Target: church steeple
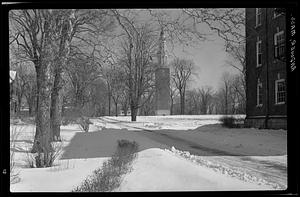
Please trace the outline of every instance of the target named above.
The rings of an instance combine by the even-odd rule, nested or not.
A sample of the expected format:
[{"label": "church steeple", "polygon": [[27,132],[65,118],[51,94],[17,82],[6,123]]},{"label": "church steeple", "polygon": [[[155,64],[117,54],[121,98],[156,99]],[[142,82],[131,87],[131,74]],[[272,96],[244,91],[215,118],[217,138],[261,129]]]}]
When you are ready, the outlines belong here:
[{"label": "church steeple", "polygon": [[167,61],[166,51],[164,50],[166,50],[165,43],[166,43],[165,39],[164,30],[162,26],[161,29],[159,40],[158,52],[157,53],[158,59],[158,63],[159,67],[166,67]]},{"label": "church steeple", "polygon": [[157,67],[155,71],[155,114],[158,115],[170,115],[170,98],[169,94],[170,90],[170,70],[167,66],[167,59],[166,52],[165,39],[164,30],[162,26],[158,42],[157,63]]}]

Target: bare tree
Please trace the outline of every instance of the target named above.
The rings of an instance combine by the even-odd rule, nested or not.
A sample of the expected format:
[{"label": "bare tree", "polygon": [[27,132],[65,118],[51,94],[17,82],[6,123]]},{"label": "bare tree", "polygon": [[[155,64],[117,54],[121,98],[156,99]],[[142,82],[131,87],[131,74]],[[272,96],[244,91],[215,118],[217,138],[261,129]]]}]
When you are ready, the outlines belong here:
[{"label": "bare tree", "polygon": [[154,79],[154,67],[151,61],[151,56],[155,56],[156,42],[157,35],[153,34],[149,27],[149,24],[145,24],[139,25],[135,24],[133,20],[120,14],[120,12],[116,10],[112,10],[115,17],[121,27],[125,33],[126,37],[123,39],[121,48],[122,48],[121,52],[122,56],[121,57],[125,70],[127,79],[126,81],[126,85],[128,88],[131,113],[131,120],[136,121],[137,112],[140,107],[147,101],[147,99],[141,102],[142,95],[147,94],[149,99],[153,93]]},{"label": "bare tree", "polygon": [[224,72],[221,81],[221,85],[216,95],[215,94],[216,103],[218,107],[220,110],[219,112],[223,114],[229,114],[244,113],[245,111],[245,96],[242,82],[243,76],[240,74],[229,74],[228,72]]},{"label": "bare tree", "polygon": [[25,98],[28,105],[29,111],[29,115],[31,116],[36,103],[36,79],[35,72],[32,67],[33,66],[25,63],[27,62],[23,62],[19,64],[19,68],[17,70],[17,75],[16,86],[17,84],[16,92],[18,99],[18,105],[17,112],[20,112],[20,108],[22,103],[23,98]]},{"label": "bare tree", "polygon": [[175,84],[174,86],[174,82],[172,79],[170,82],[170,99],[171,103],[170,108],[170,115],[173,115],[174,111],[174,105],[175,99],[178,93],[177,92]]},{"label": "bare tree", "polygon": [[[116,71],[111,67],[113,67],[116,65],[110,65],[110,67],[106,68],[101,68],[102,70],[102,76],[104,79],[106,83],[107,89],[108,106],[108,116],[112,115],[111,114],[111,100],[113,96],[113,86],[112,88],[115,78]],[[117,94],[115,98],[116,100],[116,102],[119,98],[119,96]]]},{"label": "bare tree", "polygon": [[239,102],[242,103],[244,109],[240,109],[243,111],[245,111],[246,93],[246,68],[245,49],[245,44],[242,44],[238,45],[231,45],[229,48],[228,52],[230,56],[233,59],[230,61],[226,61],[226,64],[234,68],[239,71],[239,73],[235,78],[233,83],[235,91],[239,94],[238,96],[240,100]]},{"label": "bare tree", "polygon": [[[53,135],[53,140],[60,140],[60,125],[62,105],[62,88],[64,84],[63,76],[63,72],[69,58],[71,47],[75,48],[79,51],[84,53],[88,53],[90,61],[95,61],[95,51],[99,50],[96,46],[101,42],[98,36],[104,36],[106,32],[111,30],[112,24],[111,20],[106,17],[106,10],[76,10],[73,9],[69,10],[58,10],[59,13],[55,20],[57,20],[56,27],[60,33],[59,40],[57,41],[59,47],[57,52],[55,65],[54,70],[54,85],[52,90],[51,99],[51,115],[50,113],[51,121],[51,128]],[[89,49],[93,50],[89,53]]]},{"label": "bare tree", "polygon": [[[81,25],[81,32],[87,31],[88,28],[87,21],[91,23],[88,16],[97,16],[97,13],[90,11],[87,15],[83,16],[82,12],[78,13],[76,18],[73,10],[12,10],[10,13],[10,28],[13,35],[17,35],[10,41],[16,43],[20,55],[20,59],[34,62],[36,71],[37,83],[37,95],[36,132],[34,145],[32,151],[39,153],[39,166],[47,166],[51,165],[51,143],[52,135],[50,127],[50,112],[51,94],[57,92],[61,88],[56,88],[59,83],[61,66],[65,64],[69,50],[70,37],[72,37],[77,27]],[[54,89],[52,84],[56,84]],[[55,77],[52,73],[56,73]],[[53,94],[53,99],[56,97]],[[57,106],[55,103],[53,106]]]},{"label": "bare tree", "polygon": [[235,109],[231,111],[233,111],[236,113],[245,113],[246,105],[246,99],[245,86],[244,79],[245,79],[243,74],[239,74],[232,76],[231,83],[231,90],[232,102],[234,102],[234,104],[232,108],[234,108]]},{"label": "bare tree", "polygon": [[73,99],[72,104],[76,109],[78,113],[82,110],[84,106],[88,103],[90,99],[89,95],[90,91],[90,85],[96,80],[100,77],[100,72],[97,65],[92,60],[88,59],[84,56],[80,55],[82,56],[76,55],[78,56],[72,56],[69,60],[68,64],[68,68],[66,71],[70,79],[72,86],[72,94]]},{"label": "bare tree", "polygon": [[[106,68],[103,74],[107,83],[109,86],[109,97],[110,95],[115,105],[115,115],[118,116],[118,104],[122,103],[121,102],[121,99],[124,98],[127,90],[124,81],[126,81],[126,77],[125,72],[120,66],[114,65],[109,66],[111,67]],[[110,111],[110,106],[109,109]]]},{"label": "bare tree", "polygon": [[149,94],[143,94],[141,98],[141,102],[144,103],[141,107],[140,110],[139,114],[145,116],[154,115],[155,113],[155,95],[153,94],[147,95]]},{"label": "bare tree", "polygon": [[186,93],[186,104],[185,102],[186,106],[186,114],[198,114],[200,110],[199,111],[200,102],[199,95],[197,93],[196,89],[192,89],[194,90],[187,90]]},{"label": "bare tree", "polygon": [[129,107],[129,91],[127,90],[127,86],[126,88],[121,90],[123,91],[120,98],[121,109],[123,110],[125,116],[127,116],[128,111]]},{"label": "bare tree", "polygon": [[180,97],[180,104],[181,108],[180,109],[180,113],[183,114],[185,113],[185,94],[188,80],[189,80],[194,68],[194,63],[190,60],[176,58],[175,60],[174,60],[170,63],[171,67],[171,81],[172,79],[179,93]]},{"label": "bare tree", "polygon": [[[134,45],[130,45],[129,43],[125,43],[124,52],[131,52],[132,60],[131,62],[131,57],[127,59],[126,70],[127,82],[126,84],[128,88],[129,92],[129,97],[131,113],[132,121],[136,121],[137,111],[141,106],[143,106],[147,99],[141,100],[142,95],[148,95],[149,100],[154,92],[154,67],[151,62],[150,57],[154,52],[154,39],[147,28],[145,26],[140,29],[140,35],[135,39]],[[133,47],[133,51],[131,48]]]},{"label": "bare tree", "polygon": [[14,10],[10,12],[11,26],[19,35],[18,39],[15,40],[20,51],[23,55],[23,57],[33,62],[35,66],[37,79],[37,102],[36,125],[36,133],[32,152],[38,152],[38,157],[36,158],[37,166],[43,167],[52,165],[51,161],[52,147],[50,141],[51,132],[50,129],[50,107],[51,89],[53,81],[51,74],[51,69],[55,54],[53,52],[56,48],[52,41],[55,34],[55,22],[52,10]]},{"label": "bare tree", "polygon": [[33,116],[35,111],[36,111],[35,107],[36,107],[36,89],[36,78],[35,73],[30,73],[28,76],[28,82],[26,86],[26,90],[24,95],[26,99],[28,105],[29,111],[29,116]]},{"label": "bare tree", "polygon": [[75,10],[57,10],[56,20],[56,24],[57,32],[59,32],[59,37],[56,41],[58,46],[58,51],[56,52],[56,56],[54,62],[53,68],[54,76],[54,80],[51,95],[50,118],[50,126],[52,133],[51,140],[56,141],[60,141],[61,110],[62,110],[62,93],[63,81],[62,77],[63,73],[63,68],[67,65],[65,65],[68,59],[69,54],[70,50],[70,43],[76,29],[76,25]]},{"label": "bare tree", "polygon": [[22,102],[23,98],[24,98],[27,86],[28,86],[29,80],[28,81],[26,66],[25,66],[22,64],[18,64],[18,65],[15,70],[16,70],[17,75],[16,73],[15,84],[15,88],[16,101],[16,105],[17,103],[16,112],[18,116],[20,113]]},{"label": "bare tree", "polygon": [[245,42],[245,9],[241,8],[192,8],[194,9],[187,8],[185,9],[172,10],[158,9],[148,9],[151,21],[155,24],[159,26],[163,25],[164,26],[167,42],[170,43],[173,49],[175,45],[180,45],[184,48],[189,47],[195,47],[204,41],[212,40],[212,35],[216,35],[224,41],[226,50],[227,50],[230,45],[236,45]]},{"label": "bare tree", "polygon": [[223,73],[221,80],[222,85],[220,91],[221,95],[223,98],[224,105],[223,110],[224,110],[223,112],[224,114],[228,114],[229,108],[230,90],[231,86],[230,75],[228,72],[224,72],[226,73]]},{"label": "bare tree", "polygon": [[193,9],[183,9],[184,16],[188,16],[191,20],[188,19],[186,23],[190,23],[190,26],[194,27],[194,34],[197,35],[201,32],[201,28],[199,28],[199,25],[204,25],[217,34],[221,38],[225,41],[226,51],[230,45],[238,45],[245,42],[245,32],[244,34],[245,26],[245,9],[241,8],[195,8]]},{"label": "bare tree", "polygon": [[212,87],[208,86],[204,86],[206,87],[196,88],[191,90],[187,90],[186,93],[186,106],[187,104],[186,113],[189,114],[207,114],[209,111],[210,106],[212,103],[213,94]]},{"label": "bare tree", "polygon": [[226,61],[227,64],[232,67],[238,70],[240,73],[245,75],[246,67],[245,50],[246,50],[245,47],[246,47],[245,44],[241,44],[237,45],[232,45],[228,46],[228,51],[227,51],[232,60]]},{"label": "bare tree", "polygon": [[201,100],[199,101],[201,102],[200,106],[201,106],[200,108],[201,114],[207,114],[209,107],[212,97],[213,91],[212,92],[212,87],[208,86],[204,87],[202,87],[202,88],[198,90],[200,97]]}]

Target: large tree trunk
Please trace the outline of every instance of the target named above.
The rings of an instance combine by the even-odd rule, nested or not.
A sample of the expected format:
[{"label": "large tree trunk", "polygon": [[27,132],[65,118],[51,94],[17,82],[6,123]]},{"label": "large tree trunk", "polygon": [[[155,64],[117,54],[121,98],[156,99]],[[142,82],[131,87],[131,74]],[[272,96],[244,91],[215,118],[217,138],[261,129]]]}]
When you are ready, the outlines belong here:
[{"label": "large tree trunk", "polygon": [[111,114],[111,95],[109,92],[108,97],[108,116],[112,115]]},{"label": "large tree trunk", "polygon": [[[51,136],[51,140],[54,141],[61,141],[60,133],[60,129],[62,112],[62,90],[58,91],[52,91],[51,98],[51,106],[50,113],[51,123],[50,125],[52,134]],[[55,84],[54,87],[55,89]]]},{"label": "large tree trunk", "polygon": [[118,114],[118,106],[117,108],[118,104],[117,106],[118,103],[115,103],[115,114],[117,118]]},{"label": "large tree trunk", "polygon": [[[62,109],[62,83],[62,67],[61,63],[63,63],[59,60],[58,60],[55,66],[56,67],[54,72],[55,75],[54,82],[52,90],[51,97],[50,119],[50,126],[52,134],[51,136],[51,140],[54,141],[59,141],[61,140],[60,133],[61,117]],[[59,56],[62,58],[64,57]]]},{"label": "large tree trunk", "polygon": [[36,128],[34,143],[32,148],[32,152],[37,154],[35,158],[36,167],[48,167],[52,166],[53,160],[53,149],[51,143],[50,117],[50,110],[51,94],[53,82],[52,77],[51,68],[54,57],[53,49],[51,38],[51,22],[52,22],[49,18],[45,20],[44,27],[45,32],[44,41],[44,47],[43,52],[38,60],[36,60],[35,64],[37,80],[37,89]]},{"label": "large tree trunk", "polygon": [[180,114],[183,115],[184,115],[185,111],[185,97],[184,93],[180,93]]},{"label": "large tree trunk", "polygon": [[228,112],[228,99],[227,90],[226,88],[225,99],[225,113],[227,116]]},{"label": "large tree trunk", "polygon": [[131,121],[136,121],[137,113],[137,108],[134,106],[132,106],[131,109]]},{"label": "large tree trunk", "polygon": [[128,107],[126,106],[127,107],[123,108],[124,114],[124,116],[127,116]]},{"label": "large tree trunk", "polygon": [[[63,69],[69,56],[70,48],[71,33],[73,28],[70,24],[70,18],[66,18],[64,21],[61,34],[61,39],[60,39],[58,56],[56,57],[55,66],[55,76],[52,93],[51,96],[51,107],[50,111],[51,125],[51,129],[52,133],[51,140],[54,141],[61,141],[60,132],[61,119],[63,100],[62,96],[63,78],[62,80]],[[70,13],[70,16],[75,13],[73,9]]]},{"label": "large tree trunk", "polygon": [[170,115],[173,115],[173,108],[174,102],[172,98],[171,99],[170,111]]},{"label": "large tree trunk", "polygon": [[37,77],[37,97],[36,130],[35,137],[33,147],[31,153],[38,153],[35,159],[36,165],[38,167],[47,167],[51,166],[53,161],[51,157],[53,149],[52,150],[51,142],[50,119],[50,107],[51,85],[52,79],[51,81],[50,65],[51,65],[49,61],[39,63],[41,64],[36,67]]},{"label": "large tree trunk", "polygon": [[138,107],[137,106],[138,101],[131,100],[130,102],[131,116],[131,121],[136,121]]}]

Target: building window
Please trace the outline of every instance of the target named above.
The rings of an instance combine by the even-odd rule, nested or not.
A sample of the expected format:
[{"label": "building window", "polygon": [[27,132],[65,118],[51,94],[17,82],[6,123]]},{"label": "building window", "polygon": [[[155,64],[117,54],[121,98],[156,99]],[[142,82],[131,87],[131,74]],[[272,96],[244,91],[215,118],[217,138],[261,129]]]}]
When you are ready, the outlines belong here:
[{"label": "building window", "polygon": [[286,89],[285,80],[283,79],[279,79],[281,80],[276,80],[275,83],[275,104],[284,104],[286,101]]},{"label": "building window", "polygon": [[262,12],[262,8],[256,8],[256,27],[260,25],[261,25],[261,19],[262,15],[261,17]]},{"label": "building window", "polygon": [[262,102],[263,104],[262,99],[262,84],[258,78],[257,87],[257,105],[258,107],[262,106]]},{"label": "building window", "polygon": [[284,31],[280,31],[280,32],[274,34],[274,53],[275,59],[282,59],[280,58],[284,57],[285,53],[285,46]]},{"label": "building window", "polygon": [[258,41],[256,43],[256,51],[257,63],[257,67],[261,66],[262,64],[262,46],[261,48],[262,44],[262,42],[258,37]]}]

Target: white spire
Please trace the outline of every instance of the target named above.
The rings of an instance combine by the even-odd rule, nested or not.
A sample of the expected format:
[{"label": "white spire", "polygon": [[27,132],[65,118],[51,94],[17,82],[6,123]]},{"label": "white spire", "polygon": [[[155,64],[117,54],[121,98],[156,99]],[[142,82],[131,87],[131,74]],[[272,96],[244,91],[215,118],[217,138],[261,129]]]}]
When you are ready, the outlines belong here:
[{"label": "white spire", "polygon": [[167,63],[166,46],[165,47],[166,42],[165,39],[164,30],[162,26],[161,28],[160,36],[159,40],[158,57],[158,63],[160,67],[165,67]]}]

